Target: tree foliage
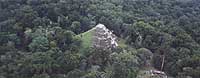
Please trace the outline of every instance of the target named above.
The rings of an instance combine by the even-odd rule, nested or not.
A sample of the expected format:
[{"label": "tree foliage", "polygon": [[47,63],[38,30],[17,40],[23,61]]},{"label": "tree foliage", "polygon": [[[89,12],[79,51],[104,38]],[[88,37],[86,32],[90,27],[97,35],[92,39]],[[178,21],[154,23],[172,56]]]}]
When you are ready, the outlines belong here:
[{"label": "tree foliage", "polygon": [[[163,61],[162,60],[164,56],[165,58],[164,66],[162,71],[166,72],[170,76],[177,78],[191,77],[196,78],[200,77],[200,26],[200,1],[198,0],[0,0],[0,77],[11,78],[61,78],[72,77],[77,78],[81,77],[86,78],[108,78],[112,77],[117,78],[135,78],[138,70],[139,70],[142,63],[149,58],[149,55],[153,54],[152,61],[153,65],[152,66],[159,70],[162,66]],[[128,46],[135,49],[131,51],[126,49],[111,52],[88,49],[86,54],[81,54],[84,53],[80,50],[82,42],[80,37],[75,36],[90,29],[99,23],[104,24],[119,37],[125,40]],[[96,65],[101,67],[97,70],[89,71],[94,69],[91,67]],[[94,60],[98,63],[93,62],[89,62],[91,58],[97,58]],[[84,65],[85,70],[81,70],[82,60]],[[112,53],[114,56],[111,57]]]}]

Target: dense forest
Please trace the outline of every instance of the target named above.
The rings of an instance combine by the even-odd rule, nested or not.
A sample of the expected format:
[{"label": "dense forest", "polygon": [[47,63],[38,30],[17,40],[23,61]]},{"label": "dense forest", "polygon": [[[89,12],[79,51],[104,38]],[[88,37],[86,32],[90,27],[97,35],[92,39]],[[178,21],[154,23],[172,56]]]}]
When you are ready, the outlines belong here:
[{"label": "dense forest", "polygon": [[[151,53],[153,54],[152,61],[152,67],[167,74],[171,78],[200,78],[200,0],[0,0],[0,78],[149,78],[147,77],[140,77],[139,71],[144,69],[145,60],[150,58]],[[83,40],[78,35],[91,29],[100,23],[103,24],[109,29],[118,37],[123,40],[126,47],[120,47],[116,50],[108,51],[89,47],[91,48],[82,49]],[[94,59],[97,63],[93,63]],[[159,77],[152,77],[155,78],[161,78]]]}]

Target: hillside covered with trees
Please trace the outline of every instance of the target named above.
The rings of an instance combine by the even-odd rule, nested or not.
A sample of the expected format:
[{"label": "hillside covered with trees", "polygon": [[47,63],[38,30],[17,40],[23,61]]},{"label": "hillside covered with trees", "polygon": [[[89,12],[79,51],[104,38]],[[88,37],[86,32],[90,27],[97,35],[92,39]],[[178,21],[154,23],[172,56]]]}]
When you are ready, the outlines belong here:
[{"label": "hillside covered with trees", "polygon": [[[141,70],[149,69],[147,65],[150,59],[151,66],[154,69],[165,72],[167,76],[174,78],[200,78],[200,0],[0,0],[0,78],[144,78],[140,76]],[[114,50],[104,50],[85,46],[91,45],[90,42],[92,32],[88,32],[99,23],[103,24],[119,38],[119,47]],[[153,77],[157,78],[161,77]]]}]

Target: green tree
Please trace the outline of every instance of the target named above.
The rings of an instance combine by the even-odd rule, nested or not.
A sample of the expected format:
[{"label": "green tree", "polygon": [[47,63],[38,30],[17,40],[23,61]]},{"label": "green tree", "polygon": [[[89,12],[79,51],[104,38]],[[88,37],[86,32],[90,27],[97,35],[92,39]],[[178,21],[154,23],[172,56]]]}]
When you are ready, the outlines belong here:
[{"label": "green tree", "polygon": [[144,66],[149,67],[154,66],[152,65],[153,59],[153,53],[149,50],[145,48],[141,48],[137,50],[137,54],[140,59],[141,59],[140,64],[140,65],[144,65],[141,67],[146,67]]},{"label": "green tree", "polygon": [[30,43],[28,47],[29,47],[31,51],[35,52],[36,51],[42,51],[40,52],[47,51],[49,48],[49,42],[47,38],[42,36],[41,36],[34,38],[32,42]]},{"label": "green tree", "polygon": [[77,21],[73,21],[75,22],[72,22],[71,28],[76,34],[81,32],[81,23]]},{"label": "green tree", "polygon": [[123,52],[116,54],[114,54],[110,57],[112,58],[114,63],[112,65],[112,73],[113,71],[112,77],[117,78],[135,78],[137,74],[137,72],[139,68],[139,62],[138,57],[134,55],[135,53],[134,51],[130,52],[129,50],[128,52],[126,51],[124,52]]}]

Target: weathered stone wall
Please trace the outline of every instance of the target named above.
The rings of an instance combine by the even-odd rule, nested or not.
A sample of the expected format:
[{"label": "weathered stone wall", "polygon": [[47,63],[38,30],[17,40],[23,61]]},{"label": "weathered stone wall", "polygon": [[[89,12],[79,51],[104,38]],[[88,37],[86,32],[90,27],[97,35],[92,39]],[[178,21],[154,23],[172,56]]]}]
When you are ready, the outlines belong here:
[{"label": "weathered stone wall", "polygon": [[106,50],[110,50],[117,47],[118,45],[116,40],[117,38],[113,33],[102,24],[99,24],[94,28],[95,30],[93,38],[93,47],[96,48]]}]

